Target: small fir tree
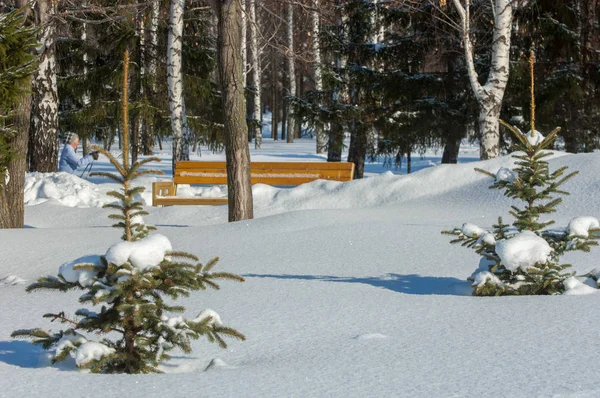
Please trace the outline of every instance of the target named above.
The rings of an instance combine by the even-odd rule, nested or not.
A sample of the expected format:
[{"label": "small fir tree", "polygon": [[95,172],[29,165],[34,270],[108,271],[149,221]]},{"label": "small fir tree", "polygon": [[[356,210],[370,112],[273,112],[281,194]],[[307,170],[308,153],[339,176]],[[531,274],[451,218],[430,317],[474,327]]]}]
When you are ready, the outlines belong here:
[{"label": "small fir tree", "polygon": [[556,195],[569,195],[560,187],[578,172],[566,174],[567,165],[550,173],[546,158],[553,153],[544,150],[551,147],[560,129],[556,129],[544,138],[535,128],[533,82],[533,52],[530,60],[532,81],[531,131],[524,135],[518,128],[501,121],[513,134],[516,139],[514,157],[517,161],[513,170],[502,168],[495,174],[479,169],[475,169],[496,179],[490,188],[504,190],[505,196],[524,202],[522,208],[514,204],[509,212],[515,220],[511,226],[504,224],[501,217],[490,232],[468,223],[459,228],[442,233],[458,236],[450,243],[459,243],[473,249],[485,259],[488,270],[478,270],[470,279],[473,283],[475,295],[485,296],[539,294],[556,294],[564,292],[564,280],[575,274],[569,271],[570,264],[560,264],[559,259],[565,252],[575,250],[589,251],[600,236],[600,225],[595,217],[575,217],[565,229],[548,229],[555,221],[540,219],[544,215],[555,212],[562,199]]},{"label": "small fir tree", "polygon": [[[171,244],[165,236],[159,234],[147,235],[154,228],[144,224],[142,216],[146,214],[136,197],[145,188],[131,185],[136,178],[143,175],[161,173],[156,170],[141,170],[141,166],[160,159],[152,158],[137,161],[129,166],[128,151],[124,148],[122,165],[106,150],[95,148],[104,154],[117,169],[118,174],[100,172],[94,174],[107,177],[122,185],[121,190],[109,192],[118,202],[104,206],[120,212],[109,217],[118,221],[113,226],[124,230],[122,241],[110,247],[104,256],[86,256],[61,266],[57,277],[46,276],[26,288],[28,292],[44,289],[65,291],[80,289],[85,291],[78,301],[100,307],[98,312],[80,308],[72,318],[63,312],[46,314],[45,318],[68,325],[67,329],[54,333],[38,329],[16,330],[11,336],[28,338],[45,349],[53,351],[53,363],[72,357],[78,366],[99,373],[143,373],[160,372],[157,366],[171,357],[167,353],[177,347],[187,353],[191,352],[191,340],[203,336],[225,348],[224,336],[245,340],[244,336],[235,329],[224,326],[216,312],[207,309],[191,320],[181,316],[169,317],[168,313],[182,313],[186,308],[168,304],[166,300],[189,295],[191,291],[220,288],[216,280],[223,279],[243,281],[242,277],[233,274],[211,272],[219,259],[214,259],[203,266],[193,254],[172,250]],[[127,111],[127,74],[128,54],[126,53],[124,70],[123,133],[124,142],[128,140]],[[89,341],[81,332],[89,332],[106,336],[98,342]]]}]

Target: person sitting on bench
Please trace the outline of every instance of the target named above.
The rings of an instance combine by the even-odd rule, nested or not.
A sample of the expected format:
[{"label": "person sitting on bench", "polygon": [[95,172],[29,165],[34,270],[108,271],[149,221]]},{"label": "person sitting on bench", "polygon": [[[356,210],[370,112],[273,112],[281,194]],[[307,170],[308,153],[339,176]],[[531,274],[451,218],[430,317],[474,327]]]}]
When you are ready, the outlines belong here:
[{"label": "person sitting on bench", "polygon": [[77,134],[68,132],[65,137],[64,145],[61,151],[59,163],[59,171],[73,174],[78,168],[86,166],[91,162],[98,159],[98,152],[93,152],[80,158],[75,154],[79,143],[79,138]]}]

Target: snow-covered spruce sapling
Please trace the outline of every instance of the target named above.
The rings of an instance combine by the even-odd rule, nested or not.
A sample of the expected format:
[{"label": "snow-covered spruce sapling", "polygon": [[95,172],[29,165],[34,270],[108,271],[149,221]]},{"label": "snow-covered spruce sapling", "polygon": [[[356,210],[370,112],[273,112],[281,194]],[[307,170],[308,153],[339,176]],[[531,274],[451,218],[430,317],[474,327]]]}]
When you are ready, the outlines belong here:
[{"label": "snow-covered spruce sapling", "polygon": [[[169,304],[167,300],[187,296],[193,291],[219,288],[217,279],[244,280],[236,274],[211,272],[219,259],[214,259],[203,266],[193,254],[174,251],[168,238],[159,234],[147,235],[152,228],[144,224],[142,217],[145,213],[135,195],[142,193],[145,188],[132,186],[133,180],[142,175],[156,173],[156,170],[140,170],[141,166],[158,159],[154,158],[138,161],[129,167],[127,150],[123,151],[123,164],[119,164],[111,154],[100,148],[94,148],[106,155],[117,170],[118,174],[100,172],[95,175],[105,176],[122,184],[121,190],[108,193],[119,201],[105,206],[121,212],[109,217],[118,221],[114,226],[124,230],[122,240],[110,247],[104,255],[90,255],[61,265],[58,276],[43,277],[26,288],[28,292],[44,289],[64,291],[79,289],[86,291],[79,299],[80,303],[96,306],[95,311],[83,308],[76,311],[75,316],[68,316],[64,312],[45,314],[45,318],[68,325],[65,330],[50,332],[39,329],[16,330],[11,336],[31,339],[33,343],[53,352],[52,363],[72,357],[77,365],[97,373],[142,373],[159,372],[158,365],[169,358],[169,351],[178,348],[187,353],[191,351],[191,341],[203,336],[225,348],[224,336],[245,340],[244,336],[235,329],[224,326],[218,314],[210,309],[201,311],[195,318],[187,319],[181,316],[169,316],[169,313],[183,313],[186,308]],[[82,331],[104,336],[99,342],[89,341]],[[127,140],[127,129],[124,128],[123,140]]]},{"label": "snow-covered spruce sapling", "polygon": [[565,175],[566,165],[550,173],[546,158],[553,153],[544,150],[554,142],[558,132],[558,128],[545,137],[535,129],[525,134],[514,127],[502,122],[516,137],[515,151],[512,155],[516,160],[514,169],[502,168],[495,174],[479,169],[475,169],[496,179],[490,188],[504,190],[505,196],[522,201],[522,206],[513,205],[509,212],[515,219],[512,226],[503,223],[502,218],[489,231],[469,223],[451,231],[442,231],[457,237],[450,243],[459,243],[473,249],[484,258],[488,269],[479,269],[469,278],[473,283],[473,294],[480,296],[558,294],[565,290],[564,281],[575,274],[568,270],[570,264],[560,264],[559,259],[565,252],[575,250],[589,251],[591,246],[596,245],[600,232],[598,220],[593,217],[575,217],[566,228],[554,229],[548,228],[554,221],[540,219],[544,215],[555,212],[562,199],[556,195],[569,195],[560,186],[578,173],[574,172]]}]

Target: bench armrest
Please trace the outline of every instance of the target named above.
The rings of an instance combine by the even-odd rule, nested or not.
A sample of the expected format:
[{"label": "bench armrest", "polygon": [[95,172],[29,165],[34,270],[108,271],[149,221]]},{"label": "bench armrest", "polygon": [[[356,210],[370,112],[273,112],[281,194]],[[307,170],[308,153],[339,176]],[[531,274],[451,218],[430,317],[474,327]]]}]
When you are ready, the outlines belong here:
[{"label": "bench armrest", "polygon": [[157,197],[172,196],[176,196],[177,190],[177,186],[171,180],[166,182],[154,182],[152,185],[152,205],[157,207],[156,200]]}]

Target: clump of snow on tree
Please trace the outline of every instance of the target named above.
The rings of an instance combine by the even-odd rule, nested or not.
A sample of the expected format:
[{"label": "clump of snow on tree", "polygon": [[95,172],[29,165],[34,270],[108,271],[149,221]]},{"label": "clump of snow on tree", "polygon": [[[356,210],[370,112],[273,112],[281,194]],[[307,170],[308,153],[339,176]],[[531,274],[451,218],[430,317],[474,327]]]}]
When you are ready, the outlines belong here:
[{"label": "clump of snow on tree", "polygon": [[531,130],[526,133],[526,137],[530,145],[534,146],[539,144],[540,143],[545,139],[544,135],[540,132],[536,130],[534,130],[532,135]]},{"label": "clump of snow on tree", "polygon": [[194,320],[193,318],[193,322],[199,323],[210,317],[211,319],[209,322],[210,325],[220,326],[224,326],[222,322],[219,314],[215,311],[207,308],[207,309],[202,310]]},{"label": "clump of snow on tree", "polygon": [[517,176],[517,174],[509,168],[501,167],[497,172],[495,177],[496,181],[507,181],[512,183]]},{"label": "clump of snow on tree", "polygon": [[97,274],[95,271],[87,269],[75,269],[83,264],[90,264],[98,266],[101,265],[100,255],[88,255],[63,264],[59,268],[59,273],[68,283],[78,283],[83,287],[87,287],[92,285]]},{"label": "clump of snow on tree", "polygon": [[87,364],[93,360],[99,361],[104,357],[115,353],[115,349],[107,346],[103,344],[96,342],[85,342],[79,346],[74,355],[75,361],[78,367],[83,367]]},{"label": "clump of snow on tree", "polygon": [[600,228],[600,224],[597,218],[590,216],[580,216],[572,219],[569,223],[567,229],[569,236],[589,237],[589,230],[594,229]]},{"label": "clump of snow on tree", "polygon": [[501,263],[507,269],[513,272],[517,271],[519,268],[524,271],[532,267],[536,264],[543,264],[548,262],[552,249],[546,240],[542,238],[530,231],[525,230],[508,239],[502,240],[496,243],[495,251],[501,259]]},{"label": "clump of snow on tree", "polygon": [[145,271],[157,266],[165,259],[165,253],[172,250],[172,245],[168,238],[161,234],[155,234],[133,242],[125,241],[119,242],[110,247],[107,252],[105,257],[108,262],[119,266],[124,264],[128,261],[135,267],[141,271]]},{"label": "clump of snow on tree", "polygon": [[473,281],[472,286],[482,286],[487,283],[491,283],[499,286],[503,286],[504,285],[502,281],[495,275],[492,273],[488,271],[477,272],[473,277]]},{"label": "clump of snow on tree", "polygon": [[469,223],[464,223],[461,228],[462,233],[466,236],[471,237],[479,237],[484,235],[487,231],[481,228],[476,225]]}]

